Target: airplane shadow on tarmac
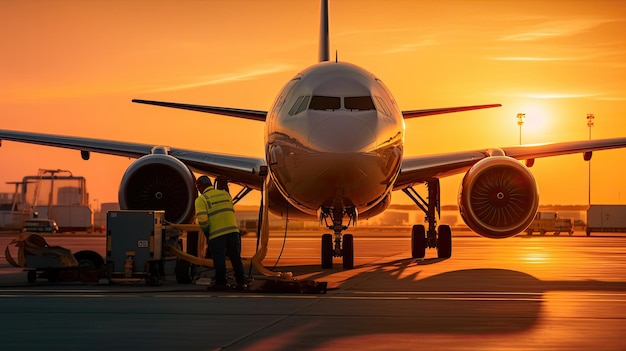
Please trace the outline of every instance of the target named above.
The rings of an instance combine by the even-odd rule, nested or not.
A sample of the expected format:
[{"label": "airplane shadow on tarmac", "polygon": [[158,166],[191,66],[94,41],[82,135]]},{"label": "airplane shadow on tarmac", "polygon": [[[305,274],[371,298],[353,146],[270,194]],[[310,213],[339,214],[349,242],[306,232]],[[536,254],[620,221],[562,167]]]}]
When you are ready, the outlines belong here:
[{"label": "airplane shadow on tarmac", "polygon": [[[368,314],[368,309],[385,308],[387,318],[391,317],[394,322],[376,324],[377,334],[414,334],[431,333],[454,334],[499,334],[519,332],[531,329],[540,324],[543,306],[547,302],[545,293],[551,291],[617,291],[626,292],[626,282],[578,281],[543,281],[523,272],[505,269],[484,268],[456,270],[421,278],[423,271],[419,266],[433,262],[416,261],[412,259],[404,259],[380,264],[369,264],[354,268],[365,270],[335,284],[330,293],[336,293],[342,296],[355,294],[373,297],[375,301],[348,300],[342,304],[341,311],[320,312],[344,316],[359,316],[346,326],[345,335],[357,332],[361,323],[378,323],[374,313]],[[280,267],[281,270],[294,270],[294,277],[309,274],[307,279],[323,281],[342,271],[338,269],[319,271],[319,266]]]},{"label": "airplane shadow on tarmac", "polygon": [[543,281],[523,272],[496,268],[465,269],[446,272],[424,278],[419,278],[422,273],[420,266],[435,264],[447,260],[436,258],[418,260],[409,258],[390,261],[382,263],[370,263],[353,267],[354,274],[343,274],[344,270],[340,268],[325,270],[321,271],[319,265],[279,266],[276,270],[285,271],[291,271],[296,278],[303,279],[325,281],[329,281],[329,289],[342,289],[385,292],[468,292],[541,294],[551,291],[621,291],[626,292],[626,282],[608,282],[596,280],[564,281]]}]

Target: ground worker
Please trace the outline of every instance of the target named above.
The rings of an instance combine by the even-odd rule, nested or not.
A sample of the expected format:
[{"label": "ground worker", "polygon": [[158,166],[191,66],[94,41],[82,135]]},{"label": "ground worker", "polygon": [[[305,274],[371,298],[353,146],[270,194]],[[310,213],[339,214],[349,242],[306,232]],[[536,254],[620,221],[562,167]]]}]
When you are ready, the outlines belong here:
[{"label": "ground worker", "polygon": [[196,180],[196,187],[200,194],[195,201],[196,217],[209,243],[209,247],[215,270],[215,283],[208,289],[214,290],[229,289],[226,276],[226,256],[227,254],[233,267],[237,285],[233,288],[240,289],[247,289],[244,269],[241,257],[241,241],[240,234],[237,224],[232,199],[228,192],[214,188],[209,178],[203,175]]}]

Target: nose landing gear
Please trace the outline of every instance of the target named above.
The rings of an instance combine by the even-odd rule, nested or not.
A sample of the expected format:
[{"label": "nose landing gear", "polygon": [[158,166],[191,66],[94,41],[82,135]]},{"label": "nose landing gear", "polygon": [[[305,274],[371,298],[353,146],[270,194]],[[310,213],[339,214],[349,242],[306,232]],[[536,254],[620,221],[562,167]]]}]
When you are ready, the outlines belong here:
[{"label": "nose landing gear", "polygon": [[[358,216],[355,208],[338,209],[323,207],[320,216],[320,221],[323,221],[329,229],[333,230],[334,234],[325,234],[322,236],[321,249],[321,265],[323,269],[333,269],[333,257],[343,257],[343,269],[352,269],[354,266],[354,255],[353,234],[344,234],[342,239],[342,231],[347,230],[351,223],[356,224]],[[343,215],[349,216],[348,225],[343,225]],[[328,218],[333,222],[330,226],[328,223]]]}]

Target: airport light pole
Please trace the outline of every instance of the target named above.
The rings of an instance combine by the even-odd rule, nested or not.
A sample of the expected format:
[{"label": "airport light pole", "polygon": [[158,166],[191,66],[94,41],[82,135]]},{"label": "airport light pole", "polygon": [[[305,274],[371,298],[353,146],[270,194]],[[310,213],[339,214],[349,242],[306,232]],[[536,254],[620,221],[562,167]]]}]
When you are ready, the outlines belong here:
[{"label": "airport light pole", "polygon": [[518,113],[516,119],[517,117],[517,123],[519,127],[519,143],[521,146],[522,142],[522,127],[524,123],[525,113]]},{"label": "airport light pole", "polygon": [[[593,125],[594,127],[594,123],[593,121],[595,118],[594,114],[587,114],[586,119],[587,117],[587,125],[589,129],[589,140],[591,140],[591,132]],[[591,194],[590,187],[590,179],[591,173],[590,171],[591,159],[589,159],[588,164],[588,205],[592,204],[591,203],[590,198]]]}]

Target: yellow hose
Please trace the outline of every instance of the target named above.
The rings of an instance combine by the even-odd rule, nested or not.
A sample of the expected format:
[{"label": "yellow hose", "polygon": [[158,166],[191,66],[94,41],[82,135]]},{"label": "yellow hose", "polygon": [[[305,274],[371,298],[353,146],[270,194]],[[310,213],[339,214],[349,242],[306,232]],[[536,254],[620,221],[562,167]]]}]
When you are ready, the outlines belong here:
[{"label": "yellow hose", "polygon": [[[293,277],[292,272],[274,272],[264,267],[262,263],[266,256],[268,248],[269,236],[269,223],[267,206],[263,206],[263,218],[260,236],[260,247],[251,259],[246,258],[242,258],[242,262],[246,263],[250,262],[257,271],[265,276],[289,279]],[[175,256],[198,266],[213,267],[213,263],[211,259],[201,258],[184,252],[169,244],[166,244],[166,248],[172,252]],[[188,232],[193,231],[202,232],[200,227],[196,224],[171,224],[170,227]],[[232,267],[228,261],[227,263],[228,267]],[[203,248],[204,242],[203,244],[198,246]]]}]

